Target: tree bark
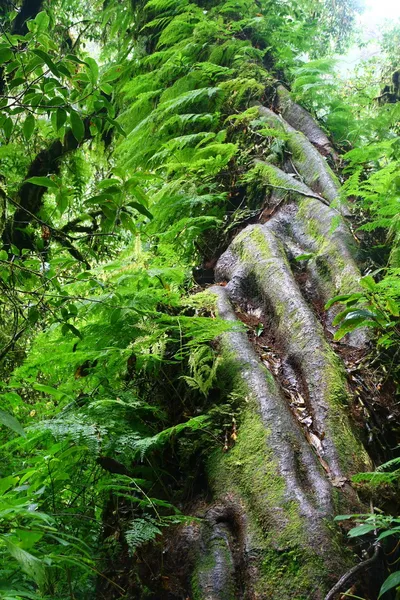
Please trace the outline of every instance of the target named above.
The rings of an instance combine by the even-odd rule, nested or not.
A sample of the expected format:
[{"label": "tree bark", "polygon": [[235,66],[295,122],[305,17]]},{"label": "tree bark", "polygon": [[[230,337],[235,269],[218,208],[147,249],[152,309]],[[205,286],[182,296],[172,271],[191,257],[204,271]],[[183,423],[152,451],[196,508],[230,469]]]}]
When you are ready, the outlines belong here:
[{"label": "tree bark", "polygon": [[[332,526],[334,514],[364,510],[349,479],[353,473],[372,469],[371,461],[350,418],[352,401],[343,364],[331,345],[333,312],[322,319],[315,306],[317,300],[323,303],[334,295],[357,290],[360,273],[356,264],[353,239],[343,216],[348,211],[339,201],[340,185],[322,155],[331,151],[329,141],[308,113],[287,99],[285,90],[285,108],[280,110],[290,116],[290,124],[269,109],[260,106],[259,111],[269,126],[284,131],[297,175],[288,174],[273,165],[257,161],[256,168],[276,209],[264,222],[247,226],[236,236],[217,262],[214,276],[220,284],[208,290],[215,295],[217,315],[228,321],[238,320],[236,314],[256,313],[265,325],[268,339],[273,339],[273,350],[279,357],[279,371],[258,353],[243,330],[223,335],[220,346],[236,392],[242,399],[238,438],[227,453],[215,452],[208,462],[209,485],[213,496],[213,510],[225,515],[217,524],[206,520],[201,548],[193,582],[193,597],[200,600],[223,600],[227,598],[293,600],[299,598],[321,600],[338,578],[354,564],[337,530]],[[368,337],[362,332],[347,337],[346,346],[360,350],[368,346]],[[304,255],[310,256],[303,262],[306,281],[299,285],[295,258]],[[294,128],[298,117],[300,131]],[[291,396],[286,395],[289,380]]]}]

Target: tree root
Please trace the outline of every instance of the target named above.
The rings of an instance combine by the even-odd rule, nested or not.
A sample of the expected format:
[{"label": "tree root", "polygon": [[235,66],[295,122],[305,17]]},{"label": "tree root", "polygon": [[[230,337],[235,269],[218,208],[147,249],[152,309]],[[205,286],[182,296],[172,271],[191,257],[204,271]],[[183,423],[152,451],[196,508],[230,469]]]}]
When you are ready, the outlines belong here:
[{"label": "tree root", "polygon": [[[291,600],[298,597],[323,600],[333,576],[349,569],[324,600],[331,600],[347,581],[372,562],[372,558],[349,570],[352,559],[336,538],[338,532],[329,524],[334,513],[361,511],[362,507],[349,481],[350,474],[371,469],[371,462],[351,422],[351,399],[343,365],[329,343],[335,308],[322,320],[313,300],[324,303],[332,296],[358,291],[360,274],[355,261],[356,250],[352,236],[342,216],[347,210],[339,201],[339,183],[322,155],[334,154],[328,139],[309,114],[293,102],[284,89],[278,88],[279,106],[284,119],[265,107],[259,107],[260,115],[268,126],[284,133],[296,174],[288,174],[274,165],[257,160],[252,177],[266,186],[268,202],[260,223],[247,226],[237,235],[217,263],[214,277],[223,284],[209,289],[215,296],[219,318],[237,322],[235,309],[256,311],[269,334],[274,353],[279,356],[279,371],[257,353],[244,330],[237,328],[221,336],[223,366],[235,396],[241,398],[238,435],[225,454],[217,450],[208,461],[208,475],[215,506],[223,507],[234,498],[243,515],[236,529],[225,517],[208,519],[204,528],[202,548],[193,579],[193,595],[196,600],[224,600],[230,598]],[[361,332],[347,337],[346,344],[364,349],[368,338]],[[308,418],[300,418],[303,410]]]},{"label": "tree root", "polygon": [[284,86],[280,85],[277,87],[278,109],[285,121],[291,126],[304,134],[323,156],[331,155],[333,158],[337,158],[335,152],[328,137],[312,117],[308,111],[292,100],[289,92]]},{"label": "tree root", "polygon": [[296,130],[277,114],[265,107],[259,106],[259,114],[269,127],[285,133],[287,137],[286,143],[294,165],[306,184],[310,187],[312,191],[322,196],[330,203],[335,203],[342,212],[345,212],[345,207],[341,205],[339,196],[340,188],[339,181],[328,165],[323,157],[304,134]]},{"label": "tree root", "polygon": [[361,572],[369,568],[372,564],[376,562],[379,557],[381,547],[379,543],[374,546],[375,547],[373,555],[369,558],[354,566],[341,577],[337,583],[333,586],[329,592],[325,597],[324,600],[333,600],[336,594],[342,591],[345,585],[351,583],[349,582],[354,581],[356,575]]}]

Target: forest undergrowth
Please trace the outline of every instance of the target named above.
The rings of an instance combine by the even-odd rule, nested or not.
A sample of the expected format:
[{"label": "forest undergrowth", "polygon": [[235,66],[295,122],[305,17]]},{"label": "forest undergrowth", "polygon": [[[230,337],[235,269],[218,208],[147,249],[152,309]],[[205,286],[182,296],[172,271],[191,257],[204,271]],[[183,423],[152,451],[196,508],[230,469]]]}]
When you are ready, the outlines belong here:
[{"label": "forest undergrowth", "polygon": [[383,36],[383,54],[343,82],[331,57],[351,44],[356,5],[266,0],[199,2],[160,0],[140,2],[57,0],[53,2],[5,2],[0,9],[0,267],[1,361],[0,598],[46,600],[126,598],[216,600],[251,599],[394,598],[400,583],[399,455],[400,227],[398,26]]}]

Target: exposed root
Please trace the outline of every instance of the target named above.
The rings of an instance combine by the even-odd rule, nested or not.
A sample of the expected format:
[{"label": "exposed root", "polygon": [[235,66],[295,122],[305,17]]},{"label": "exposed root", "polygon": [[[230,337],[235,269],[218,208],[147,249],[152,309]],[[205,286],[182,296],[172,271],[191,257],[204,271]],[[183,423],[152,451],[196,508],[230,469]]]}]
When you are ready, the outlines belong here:
[{"label": "exposed root", "polygon": [[[277,187],[274,193],[279,198],[286,197],[286,201],[279,212],[275,213],[272,219],[274,230],[284,242],[286,248],[295,260],[302,255],[307,255],[307,270],[313,285],[324,302],[335,295],[351,293],[360,290],[359,281],[361,275],[355,261],[356,250],[353,238],[347,225],[334,208],[326,206],[313,195],[308,187],[273,165],[257,161],[257,165],[262,179]],[[358,331],[348,336],[348,342],[359,348],[367,345],[368,339],[365,331]],[[327,314],[329,324],[339,309],[334,306]]]},{"label": "exposed root", "polygon": [[192,582],[193,600],[232,600],[236,597],[235,590],[236,584],[234,559],[232,549],[233,542],[232,529],[232,516],[227,506],[217,505],[207,511],[202,537],[201,554]]},{"label": "exposed root", "polygon": [[[285,498],[298,501],[300,512],[310,520],[310,529],[315,531],[321,514],[325,516],[331,514],[332,508],[329,485],[320,468],[313,452],[300,432],[292,415],[273,377],[261,363],[247,337],[246,333],[237,331],[227,334],[224,340],[225,347],[240,369],[241,378],[249,393],[256,401],[264,427],[268,432],[268,445],[272,462],[276,464],[286,487]],[[226,288],[216,286],[209,289],[218,296],[218,312],[223,319],[230,320],[236,319],[229,300]]]},{"label": "exposed root", "polygon": [[[239,302],[255,286],[257,292],[262,298],[266,312],[271,314],[283,348],[289,361],[299,372],[307,387],[308,399],[314,415],[315,434],[318,438],[320,444],[313,444],[316,451],[327,464],[331,478],[344,479],[353,468],[369,466],[364,453],[352,432],[345,407],[348,403],[347,389],[344,370],[325,339],[323,329],[303,297],[299,288],[295,281],[281,240],[275,235],[272,221],[262,226],[249,226],[238,235],[218,263],[216,273],[218,278],[230,280],[226,289],[232,299]],[[346,456],[342,455],[343,443],[347,446]]]},{"label": "exposed root", "polygon": [[286,134],[287,138],[286,144],[288,149],[291,153],[291,158],[296,169],[306,184],[310,187],[313,192],[319,194],[331,203],[335,203],[342,212],[346,212],[345,207],[341,205],[339,196],[340,188],[339,181],[328,165],[324,158],[306,137],[304,134],[296,130],[277,114],[265,107],[261,106],[259,108],[260,115],[267,124],[270,127]]},{"label": "exposed root", "polygon": [[343,590],[344,586],[352,582],[359,573],[369,568],[372,564],[376,562],[379,557],[381,546],[380,548],[380,544],[376,544],[373,555],[369,558],[361,562],[353,567],[342,576],[325,597],[325,600],[333,600],[338,593]]},{"label": "exposed root", "polygon": [[[322,600],[337,574],[350,566],[346,549],[335,544],[335,530],[327,525],[335,512],[363,510],[349,479],[352,473],[371,469],[371,462],[352,423],[352,401],[344,367],[328,340],[334,332],[332,322],[336,308],[321,319],[324,303],[332,296],[357,291],[360,274],[355,261],[356,250],[352,236],[342,217],[348,211],[339,201],[339,182],[322,155],[334,154],[328,138],[306,111],[292,101],[284,88],[278,88],[279,108],[284,118],[263,107],[259,107],[260,115],[268,126],[283,133],[295,172],[289,175],[272,164],[255,161],[261,182],[269,192],[268,202],[257,224],[249,225],[235,237],[216,265],[215,276],[223,285],[209,288],[217,297],[217,312],[224,320],[237,321],[235,310],[241,310],[244,323],[256,319],[267,331],[261,344],[251,343],[245,331],[236,328],[222,337],[221,346],[234,393],[243,400],[237,440],[225,454],[216,452],[209,460],[208,475],[215,504],[206,521],[201,552],[193,579],[193,595],[196,600],[221,600],[238,597],[248,600],[305,598]],[[243,512],[240,527],[236,529],[226,515],[226,499],[233,496]],[[362,354],[369,340],[362,331],[347,338],[345,347]],[[364,564],[349,570],[329,594],[336,593]],[[296,570],[291,570],[291,556],[295,556]]]},{"label": "exposed root", "polygon": [[286,88],[281,85],[277,87],[278,107],[279,110],[286,122],[294,128],[303,133],[324,157],[330,155],[336,159],[336,155],[327,136],[324,132],[312,117],[308,111],[292,100],[290,94]]}]

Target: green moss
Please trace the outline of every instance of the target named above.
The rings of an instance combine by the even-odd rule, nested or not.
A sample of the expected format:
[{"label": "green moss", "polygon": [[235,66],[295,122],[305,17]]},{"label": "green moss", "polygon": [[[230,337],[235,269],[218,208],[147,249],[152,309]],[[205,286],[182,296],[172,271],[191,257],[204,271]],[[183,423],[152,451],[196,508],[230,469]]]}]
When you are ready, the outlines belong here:
[{"label": "green moss", "polygon": [[345,372],[337,357],[329,347],[325,357],[325,367],[324,372],[326,393],[325,391],[325,396],[330,408],[327,418],[327,433],[334,441],[341,467],[344,473],[350,474],[370,468],[370,460],[364,447],[357,437],[354,432],[347,412],[349,404],[349,398],[346,385]]},{"label": "green moss", "polygon": [[308,600],[318,583],[325,589],[324,581],[326,566],[323,561],[309,546],[306,540],[305,522],[301,516],[297,502],[287,500],[285,481],[278,471],[278,467],[272,451],[268,445],[269,433],[265,428],[251,401],[242,416],[237,444],[226,454],[222,456],[220,451],[214,453],[209,460],[209,475],[211,484],[217,495],[235,494],[244,500],[246,510],[248,533],[257,552],[257,565],[258,575],[255,592],[264,598],[287,600]]},{"label": "green moss", "polygon": [[326,589],[326,584],[325,565],[321,558],[302,549],[296,548],[280,553],[269,550],[264,556],[261,565],[261,577],[256,589],[261,594],[263,598],[285,600],[309,600],[310,596],[314,594],[316,588]]},{"label": "green moss", "polygon": [[212,486],[218,494],[222,494],[226,491],[236,489],[240,497],[244,497],[251,507],[251,512],[255,517],[254,528],[259,529],[268,536],[272,533],[271,542],[278,547],[283,547],[295,541],[300,544],[304,541],[303,524],[300,517],[297,502],[289,501],[285,498],[286,486],[284,478],[280,475],[277,462],[268,443],[270,433],[266,429],[258,413],[250,391],[246,396],[246,407],[241,416],[238,440],[232,449],[222,457],[220,451],[216,451],[210,458],[208,468],[209,475]]},{"label": "green moss", "polygon": [[204,590],[208,588],[208,583],[213,580],[213,572],[216,568],[220,570],[220,562],[223,561],[225,565],[225,572],[227,576],[220,596],[221,600],[232,600],[235,595],[233,574],[234,570],[233,560],[224,540],[221,538],[215,538],[210,542],[208,539],[207,547],[207,551],[201,558],[198,563],[191,580],[191,585],[193,600],[204,600]]}]

